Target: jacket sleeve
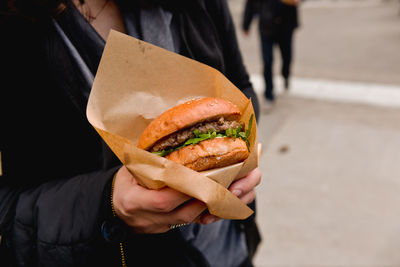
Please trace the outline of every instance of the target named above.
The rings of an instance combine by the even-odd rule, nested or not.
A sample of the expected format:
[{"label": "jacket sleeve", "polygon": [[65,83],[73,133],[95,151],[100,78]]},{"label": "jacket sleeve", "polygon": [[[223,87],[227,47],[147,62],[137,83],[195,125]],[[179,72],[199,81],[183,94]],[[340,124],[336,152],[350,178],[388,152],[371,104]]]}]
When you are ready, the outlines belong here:
[{"label": "jacket sleeve", "polygon": [[7,185],[2,183],[0,193],[0,211],[1,225],[6,245],[14,251],[18,266],[31,266],[38,262],[53,262],[39,257],[43,256],[48,257],[65,255],[66,259],[74,258],[72,254],[81,248],[85,250],[85,254],[90,258],[90,253],[96,251],[91,244],[93,240],[102,241],[101,226],[106,217],[106,205],[109,200],[105,198],[108,187],[117,167],[108,170],[82,174],[71,178],[54,181],[28,188]]},{"label": "jacket sleeve", "polygon": [[211,0],[213,3],[208,2],[208,6],[215,5],[208,10],[213,17],[216,23],[215,24],[217,28],[222,45],[222,49],[225,63],[225,76],[242,91],[247,97],[251,99],[255,112],[256,119],[259,119],[259,106],[257,96],[250,81],[248,73],[243,62],[236,35],[235,26],[226,0]]},{"label": "jacket sleeve", "polygon": [[[1,266],[8,266],[6,261],[11,261],[18,266],[65,266],[61,263],[77,266],[93,266],[93,262],[75,262],[75,258],[83,261],[98,258],[97,248],[105,243],[101,234],[101,225],[106,213],[105,206],[110,200],[105,197],[105,191],[109,189],[109,183],[119,166],[115,165],[102,168],[101,163],[96,157],[102,157],[100,148],[92,154],[92,147],[87,141],[97,137],[91,134],[82,135],[81,124],[86,125],[85,119],[75,120],[75,117],[81,117],[71,109],[67,109],[65,117],[56,108],[70,105],[68,101],[62,101],[55,89],[51,95],[45,90],[46,80],[42,78],[42,65],[36,60],[30,60],[32,56],[26,54],[36,42],[22,42],[26,39],[13,36],[11,31],[0,45],[1,65],[5,64],[4,86],[0,93],[0,150],[2,154],[2,174],[0,178],[0,229],[1,241],[0,252]],[[15,31],[15,35],[26,36],[28,31],[26,27],[24,34]],[[78,143],[83,145],[71,147],[70,144]],[[83,167],[78,169],[73,166],[79,166]],[[87,162],[93,162],[89,167]],[[47,130],[41,131],[44,126]],[[31,40],[36,40],[33,35]],[[68,117],[74,118],[68,121]]]},{"label": "jacket sleeve", "polygon": [[[12,123],[6,118],[3,108],[0,108],[0,117],[3,128],[0,140],[0,146],[2,153],[2,160],[3,174],[0,178],[0,225],[1,245],[0,252],[3,263],[6,255],[9,260],[16,261],[18,266],[37,266],[40,261],[40,266],[60,266],[55,263],[67,262],[72,259],[89,260],[94,252],[98,250],[96,246],[100,246],[105,242],[102,238],[101,227],[106,211],[105,206],[110,200],[105,197],[105,192],[109,187],[109,183],[119,166],[114,165],[103,169],[100,165],[84,171],[67,169],[75,163],[78,156],[68,153],[69,158],[63,155],[65,146],[52,140],[36,139],[37,135],[24,133],[24,126],[15,131],[7,130],[16,127],[22,123]],[[19,122],[17,116],[11,116],[13,121]],[[67,142],[76,141],[75,137]],[[58,166],[52,163],[59,161]],[[86,264],[78,264],[75,266],[83,266]],[[77,254],[85,255],[80,258]]]},{"label": "jacket sleeve", "polygon": [[255,16],[258,15],[257,4],[256,0],[247,0],[245,6],[243,14],[242,29],[246,31],[248,31],[250,27],[252,21]]}]

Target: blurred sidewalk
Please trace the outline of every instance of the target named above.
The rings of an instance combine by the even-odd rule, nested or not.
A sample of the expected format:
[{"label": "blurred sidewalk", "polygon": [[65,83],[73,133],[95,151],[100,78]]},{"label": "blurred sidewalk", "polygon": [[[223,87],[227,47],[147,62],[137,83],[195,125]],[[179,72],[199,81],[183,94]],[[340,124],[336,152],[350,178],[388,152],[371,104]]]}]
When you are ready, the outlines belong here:
[{"label": "blurred sidewalk", "polygon": [[[264,153],[260,161],[260,167],[263,173],[263,181],[257,189],[258,219],[264,239],[254,261],[257,267],[315,267],[330,266],[361,267],[400,266],[400,159],[400,27],[399,2],[370,0],[348,1],[310,0],[305,2],[301,9],[302,27],[296,35],[294,73],[291,90],[286,94],[282,91],[281,80],[277,79],[277,102],[273,110],[262,114],[259,124],[259,140],[263,145]],[[257,92],[261,94],[263,89],[257,27],[253,27],[250,38],[244,38],[238,28],[238,37],[244,59]],[[240,0],[229,0],[236,25],[240,25],[244,2]],[[276,55],[275,67],[278,74],[280,60]]]},{"label": "blurred sidewalk", "polygon": [[281,95],[273,112],[263,115],[259,123],[259,140],[263,145],[264,153],[260,161],[260,167],[263,173],[263,181],[257,190],[258,220],[261,227],[263,242],[257,255],[256,263],[258,267],[319,266],[400,266],[400,192],[400,109],[376,107],[361,104],[335,103]]}]

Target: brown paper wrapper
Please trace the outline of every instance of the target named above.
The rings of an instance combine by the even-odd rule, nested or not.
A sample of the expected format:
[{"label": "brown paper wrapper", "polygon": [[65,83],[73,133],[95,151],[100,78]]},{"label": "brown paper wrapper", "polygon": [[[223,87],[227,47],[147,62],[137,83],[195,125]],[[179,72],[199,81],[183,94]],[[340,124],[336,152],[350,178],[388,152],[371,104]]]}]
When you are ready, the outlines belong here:
[{"label": "brown paper wrapper", "polygon": [[201,172],[197,172],[171,161],[136,147],[138,139],[143,131],[152,120],[166,110],[191,99],[202,97],[216,97],[226,99],[237,105],[243,114],[241,120],[247,125],[250,117],[254,112],[251,101],[226,78],[218,71],[208,66],[129,36],[115,31],[111,31],[106,44],[90,95],[87,110],[87,117],[89,121],[120,160],[137,179],[140,184],[150,189],[158,189],[167,186],[200,200],[206,203],[210,213],[219,217],[227,219],[244,219],[250,216],[253,212],[248,206],[226,189],[235,179],[242,177],[258,165],[257,140],[257,126],[254,118],[250,141],[250,156],[246,161],[227,167]]}]

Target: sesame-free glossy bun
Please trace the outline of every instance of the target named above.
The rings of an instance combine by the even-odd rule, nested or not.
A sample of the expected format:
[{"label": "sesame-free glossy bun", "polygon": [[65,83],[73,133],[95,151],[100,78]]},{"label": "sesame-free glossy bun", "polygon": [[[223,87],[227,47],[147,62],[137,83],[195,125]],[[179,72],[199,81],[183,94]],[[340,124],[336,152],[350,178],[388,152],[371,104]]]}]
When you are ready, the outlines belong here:
[{"label": "sesame-free glossy bun", "polygon": [[205,97],[207,98],[202,98],[188,101],[182,104],[176,106],[166,111],[152,121],[144,131],[140,137],[138,143],[139,148],[147,150],[153,146],[157,141],[175,132],[191,126],[197,123],[209,120],[209,121],[223,117],[228,120],[239,120],[241,113],[237,106],[230,102],[219,98]]},{"label": "sesame-free glossy bun", "polygon": [[239,138],[234,139],[227,137],[222,138],[216,138],[203,141],[195,145],[190,145],[175,151],[166,156],[167,159],[174,161],[196,171],[202,171],[210,169],[228,166],[245,160],[249,155],[249,153],[245,142]]}]

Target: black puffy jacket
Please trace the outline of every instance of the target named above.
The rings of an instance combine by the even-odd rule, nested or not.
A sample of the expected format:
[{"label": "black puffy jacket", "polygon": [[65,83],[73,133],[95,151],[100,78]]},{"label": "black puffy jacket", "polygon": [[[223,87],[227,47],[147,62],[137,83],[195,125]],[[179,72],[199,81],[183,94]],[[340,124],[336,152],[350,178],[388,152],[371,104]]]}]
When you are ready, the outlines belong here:
[{"label": "black puffy jacket", "polygon": [[[110,182],[120,163],[87,121],[85,114],[87,100],[82,93],[82,88],[89,88],[50,21],[45,19],[33,21],[23,16],[7,16],[0,19],[4,40],[0,45],[0,56],[4,71],[0,100],[0,148],[2,159],[2,175],[0,179],[0,266],[120,266],[120,256],[119,245],[105,241],[101,233],[101,225],[110,218]],[[225,0],[198,0],[194,1],[183,1],[175,6],[179,19],[184,55],[219,69],[223,73],[252,100],[258,118],[258,104],[239,52],[233,23]],[[186,244],[176,231],[170,231],[164,234],[131,236],[127,261],[136,266],[207,266],[207,262],[196,249]],[[246,220],[238,222],[238,227],[247,232],[250,255],[254,253],[260,239],[253,216]],[[149,254],[149,250],[158,252],[157,257]]]}]

